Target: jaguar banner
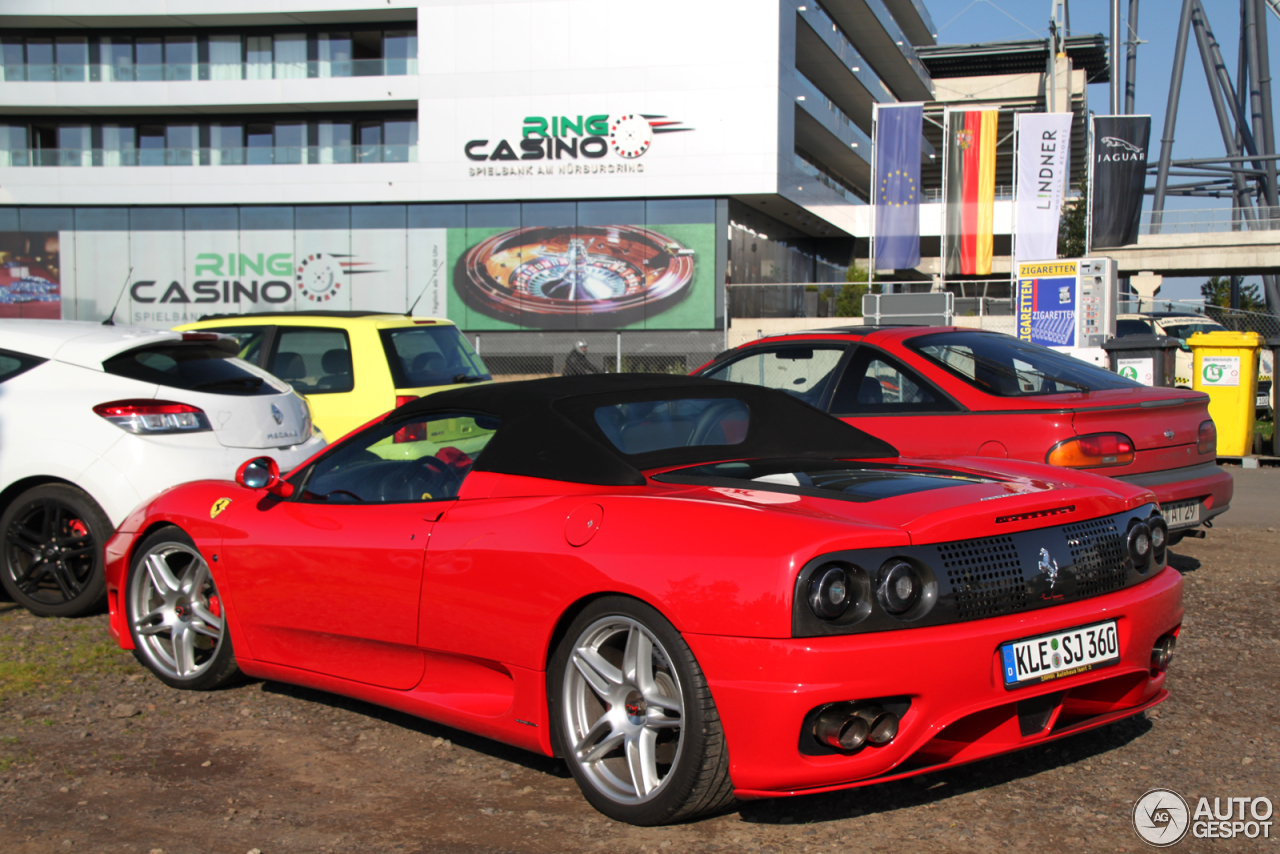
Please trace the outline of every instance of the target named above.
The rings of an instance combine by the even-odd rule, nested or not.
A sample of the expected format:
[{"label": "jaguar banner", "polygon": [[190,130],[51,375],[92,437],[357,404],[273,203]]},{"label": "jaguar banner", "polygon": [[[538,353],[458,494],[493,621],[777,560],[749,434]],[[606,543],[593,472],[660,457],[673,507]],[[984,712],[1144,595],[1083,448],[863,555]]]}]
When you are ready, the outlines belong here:
[{"label": "jaguar banner", "polygon": [[1133,244],[1137,242],[1144,192],[1151,116],[1096,116],[1092,118],[1091,175],[1089,191],[1090,220],[1089,251]]}]

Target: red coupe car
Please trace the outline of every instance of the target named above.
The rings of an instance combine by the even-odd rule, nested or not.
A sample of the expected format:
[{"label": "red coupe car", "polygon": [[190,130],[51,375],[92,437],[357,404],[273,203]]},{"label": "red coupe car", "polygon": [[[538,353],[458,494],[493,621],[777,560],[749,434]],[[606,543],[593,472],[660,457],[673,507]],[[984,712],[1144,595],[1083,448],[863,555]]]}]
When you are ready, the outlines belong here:
[{"label": "red coupe car", "polygon": [[953,462],[904,460],[890,445],[790,397],[768,389],[690,377],[597,375],[453,389],[407,404],[325,450],[284,478],[268,457],[248,461],[232,481],[203,481],[175,487],[134,512],[107,546],[110,623],[114,636],[167,685],[212,690],[242,673],[361,698],[565,760],[591,804],[613,818],[650,826],[723,810],[732,800],[820,791],[890,780],[1035,745],[1139,713],[1165,700],[1166,670],[1182,620],[1181,575],[1164,565],[1168,530],[1149,491],[1085,473],[1007,460]]},{"label": "red coupe car", "polygon": [[761,338],[725,352],[694,373],[705,377],[756,384],[785,391],[892,443],[908,456],[938,458],[977,456],[1028,460],[1090,471],[1154,491],[1171,531],[1171,545],[1187,535],[1204,536],[1198,527],[1227,510],[1234,490],[1231,475],[1216,465],[1216,429],[1208,413],[1208,395],[1179,388],[1150,388],[1069,356],[1003,334],[953,327],[890,327],[856,326]]}]

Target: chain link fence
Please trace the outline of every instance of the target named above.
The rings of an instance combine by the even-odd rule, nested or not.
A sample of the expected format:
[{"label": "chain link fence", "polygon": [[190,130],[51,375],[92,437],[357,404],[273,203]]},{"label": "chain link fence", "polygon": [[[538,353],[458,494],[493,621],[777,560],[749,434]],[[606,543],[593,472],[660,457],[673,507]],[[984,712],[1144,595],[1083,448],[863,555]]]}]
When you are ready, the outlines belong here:
[{"label": "chain link fence", "polygon": [[512,381],[580,373],[633,373],[638,372],[687,374],[708,361],[725,348],[725,333],[721,330],[687,331],[664,331],[551,332],[466,332],[466,337],[481,356],[496,381]]}]

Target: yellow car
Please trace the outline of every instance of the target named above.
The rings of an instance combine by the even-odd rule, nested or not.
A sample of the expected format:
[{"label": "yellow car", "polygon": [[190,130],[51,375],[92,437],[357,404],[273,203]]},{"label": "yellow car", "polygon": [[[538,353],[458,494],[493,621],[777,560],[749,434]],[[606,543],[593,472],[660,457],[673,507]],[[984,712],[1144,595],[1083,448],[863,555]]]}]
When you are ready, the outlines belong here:
[{"label": "yellow car", "polygon": [[175,328],[179,331],[206,330],[233,336],[241,345],[240,357],[286,381],[309,402],[314,423],[331,442],[377,416],[412,399],[441,390],[493,379],[482,361],[453,323],[444,319],[355,311],[300,311],[275,314],[215,315]]}]

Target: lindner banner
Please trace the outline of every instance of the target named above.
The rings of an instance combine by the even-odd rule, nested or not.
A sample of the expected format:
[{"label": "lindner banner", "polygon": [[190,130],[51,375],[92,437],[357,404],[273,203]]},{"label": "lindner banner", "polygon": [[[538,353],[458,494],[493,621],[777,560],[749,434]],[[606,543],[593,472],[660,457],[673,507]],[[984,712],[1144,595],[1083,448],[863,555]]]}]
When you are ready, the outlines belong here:
[{"label": "lindner banner", "polygon": [[945,242],[946,273],[953,275],[989,275],[992,269],[995,174],[998,110],[970,111],[950,111],[946,113]]},{"label": "lindner banner", "polygon": [[1017,115],[1018,128],[1015,235],[1016,261],[1051,260],[1057,258],[1059,223],[1065,184],[1068,178],[1072,113],[1029,113]]},{"label": "lindner banner", "polygon": [[1089,250],[1122,246],[1137,243],[1144,192],[1150,131],[1150,116],[1096,116],[1092,118],[1091,175],[1089,193],[1090,219]]},{"label": "lindner banner", "polygon": [[894,270],[918,267],[921,261],[919,207],[921,191],[921,177],[920,172],[923,104],[891,106],[876,105],[874,138],[876,169],[873,202],[875,207],[874,264],[877,269]]}]

